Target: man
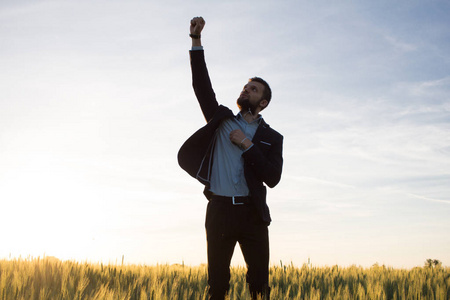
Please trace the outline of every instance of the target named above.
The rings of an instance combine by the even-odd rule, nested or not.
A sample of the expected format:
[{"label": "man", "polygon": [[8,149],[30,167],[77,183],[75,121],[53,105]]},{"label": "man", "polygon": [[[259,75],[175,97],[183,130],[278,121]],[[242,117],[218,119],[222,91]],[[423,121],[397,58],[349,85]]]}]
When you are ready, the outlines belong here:
[{"label": "man", "polygon": [[181,167],[205,185],[204,193],[209,201],[207,209],[205,226],[207,235],[208,279],[210,299],[224,299],[229,288],[230,272],[230,264],[236,242],[239,242],[247,267],[247,280],[253,300],[259,295],[268,298],[270,290],[268,285],[269,273],[269,250],[268,227],[271,221],[268,207],[266,203],[266,185],[272,188],[280,181],[283,161],[282,154],[283,136],[268,126],[259,113],[268,105],[271,99],[271,91],[269,86],[262,78],[254,77],[245,85],[237,101],[240,111],[236,116],[226,107],[218,104],[212,87],[204,58],[204,52],[200,37],[206,21],[202,18],[196,17],[191,20],[190,30],[192,41],[192,48],[190,52],[194,91],[208,125],[200,129],[185,142],[178,153],[178,160]]}]

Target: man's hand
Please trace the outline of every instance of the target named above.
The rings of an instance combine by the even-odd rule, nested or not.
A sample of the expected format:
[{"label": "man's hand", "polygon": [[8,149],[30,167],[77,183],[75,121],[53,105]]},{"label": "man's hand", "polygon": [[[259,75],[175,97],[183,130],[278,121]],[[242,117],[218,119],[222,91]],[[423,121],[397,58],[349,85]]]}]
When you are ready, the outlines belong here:
[{"label": "man's hand", "polygon": [[247,149],[253,144],[250,139],[245,136],[245,135],[241,130],[237,129],[230,132],[230,141],[234,144],[240,147],[245,150]]},{"label": "man's hand", "polygon": [[205,20],[201,17],[196,17],[191,20],[190,31],[191,34],[200,35],[205,25]]}]

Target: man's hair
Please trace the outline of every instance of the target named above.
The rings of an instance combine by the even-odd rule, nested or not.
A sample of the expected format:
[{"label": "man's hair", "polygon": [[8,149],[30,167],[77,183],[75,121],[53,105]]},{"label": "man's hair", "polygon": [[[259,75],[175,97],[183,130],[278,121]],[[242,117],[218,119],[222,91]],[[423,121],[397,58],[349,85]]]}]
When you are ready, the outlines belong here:
[{"label": "man's hair", "polygon": [[259,77],[252,77],[254,78],[250,78],[249,81],[253,81],[261,83],[264,87],[264,89],[262,99],[264,99],[268,101],[268,103],[270,103],[272,95],[271,89],[269,85],[266,81]]}]

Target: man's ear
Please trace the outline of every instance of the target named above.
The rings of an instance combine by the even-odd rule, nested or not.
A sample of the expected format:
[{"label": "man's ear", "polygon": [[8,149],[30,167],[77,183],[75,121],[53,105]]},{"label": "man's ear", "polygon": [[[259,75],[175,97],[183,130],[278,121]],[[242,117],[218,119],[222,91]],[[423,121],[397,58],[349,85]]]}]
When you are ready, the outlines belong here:
[{"label": "man's ear", "polygon": [[260,101],[259,106],[262,108],[260,109],[264,109],[266,106],[267,108],[268,102],[266,99],[264,99]]}]

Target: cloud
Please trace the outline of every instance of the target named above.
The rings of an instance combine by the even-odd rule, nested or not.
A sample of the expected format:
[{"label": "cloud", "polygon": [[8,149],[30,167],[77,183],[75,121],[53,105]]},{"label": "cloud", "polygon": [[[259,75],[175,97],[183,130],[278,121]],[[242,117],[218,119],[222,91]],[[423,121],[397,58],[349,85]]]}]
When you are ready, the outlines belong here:
[{"label": "cloud", "polygon": [[302,182],[314,183],[316,184],[329,186],[341,188],[346,189],[353,189],[356,187],[355,186],[338,182],[326,180],[318,178],[311,177],[305,176],[285,176],[285,179],[290,179]]},{"label": "cloud", "polygon": [[450,200],[445,200],[432,198],[418,195],[409,193],[406,194],[406,195],[420,199],[428,201],[437,202],[441,203],[450,204]]},{"label": "cloud", "polygon": [[395,38],[391,36],[384,36],[385,40],[394,47],[394,49],[398,50],[402,52],[409,52],[417,50],[417,46],[412,44],[406,43],[401,41],[397,38]]},{"label": "cloud", "polygon": [[399,82],[394,85],[394,90],[398,95],[402,94],[407,97],[408,100],[424,101],[425,99],[429,104],[444,103],[450,103],[450,76],[446,76],[441,78],[421,81]]}]

